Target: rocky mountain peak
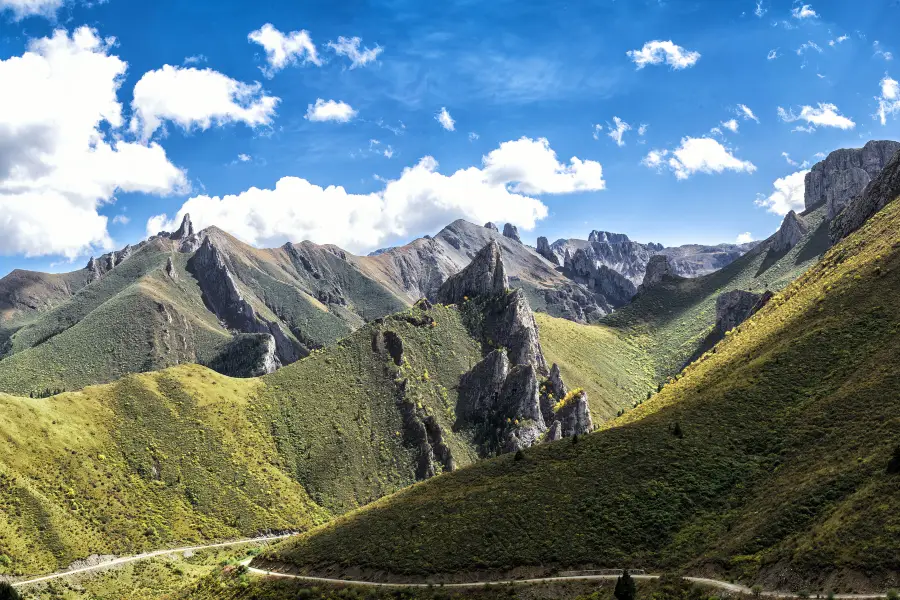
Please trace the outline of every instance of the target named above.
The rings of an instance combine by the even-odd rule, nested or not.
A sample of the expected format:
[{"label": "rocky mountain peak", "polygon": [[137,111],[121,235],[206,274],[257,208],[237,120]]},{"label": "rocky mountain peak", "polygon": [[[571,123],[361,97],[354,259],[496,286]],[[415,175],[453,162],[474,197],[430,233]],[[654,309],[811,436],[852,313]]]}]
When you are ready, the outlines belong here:
[{"label": "rocky mountain peak", "polygon": [[522,241],[519,235],[518,230],[516,226],[509,223],[505,223],[503,231],[503,235],[508,238],[516,241],[521,243]]},{"label": "rocky mountain peak", "polygon": [[537,252],[553,264],[559,266],[560,262],[559,258],[553,251],[549,243],[548,238],[541,236],[537,240]]},{"label": "rocky mountain peak", "polygon": [[771,250],[777,253],[788,251],[798,243],[809,230],[809,226],[804,218],[798,215],[795,211],[791,210],[786,216],[781,226],[775,236],[772,243]]},{"label": "rocky mountain peak", "polygon": [[870,182],[859,196],[848,204],[843,212],[838,215],[831,224],[830,236],[832,243],[836,243],[858,229],[871,217],[900,195],[900,150],[898,150],[886,164],[879,174]]},{"label": "rocky mountain peak", "polygon": [[626,243],[631,241],[629,237],[625,234],[594,230],[589,234],[588,241],[598,243],[607,243],[611,244]]},{"label": "rocky mountain peak", "polygon": [[492,230],[496,232],[500,232],[497,226],[492,222],[488,222],[483,226],[486,228]]},{"label": "rocky mountain peak", "polygon": [[193,236],[195,232],[193,226],[189,213],[186,213],[179,228],[174,233],[170,234],[170,238],[174,240],[181,240]]},{"label": "rocky mountain peak", "polygon": [[830,221],[852,200],[861,193],[869,182],[876,177],[900,148],[900,143],[888,140],[874,140],[865,144],[864,148],[842,149],[833,151],[822,161],[814,165],[805,178],[805,205],[807,209],[825,203],[827,204],[827,217]]},{"label": "rocky mountain peak", "polygon": [[462,302],[467,297],[490,296],[505,292],[509,284],[502,258],[500,245],[494,239],[478,252],[469,265],[457,274],[449,278],[440,288],[437,295],[438,301],[448,304],[454,304]]}]

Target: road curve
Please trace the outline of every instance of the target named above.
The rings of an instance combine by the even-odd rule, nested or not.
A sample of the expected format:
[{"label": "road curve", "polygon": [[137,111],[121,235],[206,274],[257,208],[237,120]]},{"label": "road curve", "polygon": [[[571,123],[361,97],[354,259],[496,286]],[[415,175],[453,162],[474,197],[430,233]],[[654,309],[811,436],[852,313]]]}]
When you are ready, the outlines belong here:
[{"label": "road curve", "polygon": [[187,552],[254,543],[258,543],[286,538],[295,534],[285,534],[273,536],[263,536],[213,544],[167,549],[109,560],[95,565],[64,571],[20,581],[12,582],[13,587],[22,587],[74,575],[152,558],[169,554]]},{"label": "road curve", "polygon": [[[619,575],[585,575],[545,577],[541,578],[439,584],[427,583],[388,583],[297,575],[264,570],[249,566],[251,559],[243,561],[249,572],[257,575],[304,580],[309,582],[373,587],[418,588],[440,587],[447,588],[468,588],[487,587],[497,585],[549,583],[570,581],[615,580]],[[752,595],[754,591],[744,586],[714,579],[694,577],[683,577],[688,581],[737,593]],[[847,600],[872,600],[880,598],[886,598],[888,594],[834,594],[833,598]],[[790,592],[762,591],[760,596],[783,598],[801,598],[800,594]],[[632,575],[636,581],[660,579],[661,575]]]}]

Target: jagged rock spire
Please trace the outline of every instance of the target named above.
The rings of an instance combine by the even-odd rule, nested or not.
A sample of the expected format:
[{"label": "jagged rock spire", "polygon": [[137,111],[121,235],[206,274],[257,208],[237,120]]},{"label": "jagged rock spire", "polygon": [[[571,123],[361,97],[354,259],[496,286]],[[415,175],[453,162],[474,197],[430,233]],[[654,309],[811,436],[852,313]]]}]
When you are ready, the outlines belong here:
[{"label": "jagged rock spire", "polygon": [[483,226],[486,228],[492,230],[496,232],[500,232],[497,226],[492,222],[488,222]]},{"label": "jagged rock spire", "polygon": [[520,243],[522,242],[520,237],[516,226],[509,223],[504,224],[503,234],[505,238],[506,237]]},{"label": "jagged rock spire", "polygon": [[772,243],[771,249],[775,252],[786,252],[795,246],[809,230],[807,222],[794,211],[792,209],[786,216],[781,226],[775,236]]},{"label": "jagged rock spire", "polygon": [[174,240],[179,240],[194,236],[194,228],[189,213],[186,213],[178,230],[171,234],[170,238]]},{"label": "jagged rock spire", "polygon": [[549,243],[548,238],[541,236],[537,240],[537,252],[553,264],[559,266],[560,262],[559,258],[553,251]]},{"label": "jagged rock spire", "polygon": [[505,292],[509,285],[502,258],[500,245],[494,240],[480,250],[470,264],[459,273],[449,278],[439,289],[437,297],[439,302],[450,304],[460,303],[467,297],[489,296]]}]

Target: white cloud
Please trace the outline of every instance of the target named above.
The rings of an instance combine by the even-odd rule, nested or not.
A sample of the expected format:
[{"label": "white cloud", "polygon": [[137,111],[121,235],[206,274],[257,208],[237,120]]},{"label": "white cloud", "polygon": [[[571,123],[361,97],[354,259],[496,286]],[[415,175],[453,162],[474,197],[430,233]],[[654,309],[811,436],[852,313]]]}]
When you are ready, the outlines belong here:
[{"label": "white cloud", "polygon": [[435,118],[441,125],[445,130],[451,131],[455,131],[455,121],[445,107],[441,107],[443,108],[436,114]]},{"label": "white cloud", "polygon": [[883,49],[880,42],[877,39],[873,44],[874,56],[883,58],[886,61],[893,61],[893,56],[892,52]]},{"label": "white cloud", "polygon": [[206,63],[208,60],[206,56],[202,54],[194,55],[186,57],[183,62],[184,65],[193,65],[197,64]]},{"label": "white cloud", "polygon": [[738,235],[736,239],[736,244],[745,244],[754,241],[753,235],[749,232],[745,232]]},{"label": "white cloud", "polygon": [[881,95],[877,98],[878,102],[878,110],[875,116],[879,119],[882,125],[886,125],[888,115],[895,115],[900,113],[900,85],[897,80],[893,79],[887,75],[881,81]]},{"label": "white cloud", "polygon": [[333,243],[357,252],[379,247],[388,241],[434,230],[457,218],[466,218],[474,222],[497,221],[510,222],[524,229],[532,229],[537,221],[547,216],[547,206],[528,194],[572,192],[603,189],[602,169],[599,163],[572,158],[569,165],[561,164],[546,139],[522,139],[504,143],[482,159],[482,167],[472,167],[447,175],[440,173],[434,157],[426,156],[415,165],[404,169],[396,180],[385,180],[382,188],[370,194],[352,194],[338,186],[320,187],[298,177],[284,177],[271,189],[252,188],[239,194],[222,197],[197,196],[189,199],[171,220],[161,214],[148,221],[148,232],[174,228],[188,211],[197,227],[219,226],[249,243],[262,246],[274,246],[284,242],[308,239],[321,243]]},{"label": "white cloud", "polygon": [[478,140],[480,137],[478,133],[474,132],[469,132],[468,137],[469,141],[472,142]]},{"label": "white cloud", "polygon": [[309,104],[305,118],[311,121],[317,122],[332,121],[345,123],[349,121],[357,115],[357,111],[353,109],[350,105],[342,101],[330,100],[326,101],[320,98],[316,100],[315,105]]},{"label": "white cloud", "polygon": [[756,5],[754,12],[755,16],[759,18],[763,16],[768,12],[766,8],[765,10],[762,5],[762,0],[757,0]]},{"label": "white cloud", "polygon": [[593,124],[593,128],[592,136],[594,140],[598,140],[600,139],[600,135],[603,129],[603,125],[597,124]]},{"label": "white cloud", "polygon": [[722,126],[736,134],[739,129],[739,125],[736,119],[731,119],[721,123]]},{"label": "white cloud", "polygon": [[102,204],[114,202],[116,192],[142,192],[152,194],[168,194],[188,187],[184,172],[170,163],[162,147],[155,143],[145,145],[124,140],[122,108],[117,95],[128,64],[109,52],[115,40],[100,38],[95,31],[84,26],[71,33],[57,29],[51,37],[30,40],[25,54],[0,61],[0,83],[16,93],[0,93],[0,254],[59,255],[71,258],[113,245],[107,230],[107,218],[97,211]]},{"label": "white cloud", "polygon": [[770,50],[767,56],[767,60],[774,60],[779,57],[778,56],[777,49],[772,49],[774,50]]},{"label": "white cloud", "polygon": [[252,160],[252,156],[242,153],[237,157],[240,162],[248,162]]},{"label": "white cloud", "polygon": [[841,35],[835,39],[831,40],[828,42],[829,46],[833,47],[840,44],[849,39],[849,35]]},{"label": "white cloud", "polygon": [[248,34],[248,40],[263,46],[266,53],[267,67],[260,67],[264,74],[270,78],[279,71],[290,65],[310,63],[319,66],[323,65],[316,48],[307,30],[296,31],[285,34],[278,30],[271,23],[266,23],[259,29]]},{"label": "white cloud", "polygon": [[805,206],[804,200],[805,190],[805,176],[809,171],[803,170],[782,178],[777,179],[774,183],[774,192],[767,197],[760,194],[754,203],[758,206],[765,207],[768,211],[782,216],[793,210],[799,212],[803,210]]},{"label": "white cloud", "polygon": [[798,19],[818,18],[819,16],[813,9],[811,6],[811,5],[805,4],[794,7],[791,12],[793,18]]},{"label": "white cloud", "polygon": [[389,159],[393,157],[394,153],[394,151],[391,145],[387,145],[385,149],[383,151],[383,155],[384,157]]},{"label": "white cloud", "polygon": [[146,72],[135,86],[132,104],[133,116],[131,122],[131,130],[147,140],[168,120],[189,131],[195,128],[205,130],[212,126],[240,122],[252,127],[271,124],[279,98],[266,95],[259,83],[248,84],[237,81],[211,69],[186,68],[164,65],[162,69]]},{"label": "white cloud", "polygon": [[794,167],[798,167],[802,169],[805,169],[809,167],[809,161],[805,160],[801,163],[799,163],[791,158],[787,152],[782,152],[781,155],[789,165]]},{"label": "white cloud", "polygon": [[643,137],[646,133],[650,125],[646,124],[641,124],[639,127],[637,132],[639,136]]},{"label": "white cloud", "polygon": [[828,103],[819,103],[816,108],[807,105],[801,106],[801,111],[799,115],[795,115],[793,110],[789,111],[781,107],[778,107],[778,115],[783,121],[788,123],[803,120],[810,124],[807,127],[799,126],[794,129],[797,131],[814,132],[816,126],[829,127],[833,127],[845,130],[854,129],[855,123],[847,117],[841,115],[836,105]]},{"label": "white cloud", "polygon": [[354,69],[365,65],[376,60],[378,56],[384,49],[377,45],[373,49],[364,48],[360,51],[361,38],[357,37],[347,38],[339,35],[338,42],[328,42],[328,47],[332,49],[335,53],[341,56],[345,56],[351,60],[350,69]]},{"label": "white cloud", "polygon": [[59,8],[63,5],[63,0],[0,0],[0,12],[9,11],[12,13],[14,19],[19,20],[28,16],[41,16],[49,18],[54,17]]},{"label": "white cloud", "polygon": [[814,50],[820,53],[824,51],[817,44],[812,41],[807,41],[800,46],[797,50],[797,55],[803,55],[806,51],[810,50]]},{"label": "white cloud", "polygon": [[113,225],[126,225],[130,222],[130,218],[123,214],[117,214],[112,220]]},{"label": "white cloud", "polygon": [[760,120],[759,119],[750,108],[743,104],[739,104],[736,111],[738,115],[743,117],[746,120],[752,120],[759,124]]},{"label": "white cloud", "polygon": [[722,132],[721,128],[717,127],[713,127],[710,131],[710,133],[716,136],[724,136],[723,132]]},{"label": "white cloud", "polygon": [[631,50],[626,53],[640,70],[648,65],[669,64],[674,70],[687,68],[693,66],[701,57],[700,52],[690,51],[669,41],[656,40],[645,43],[641,50]]},{"label": "white cloud", "polygon": [[619,147],[626,145],[623,139],[625,132],[631,130],[631,126],[615,115],[613,118],[614,125],[606,124],[609,131],[607,134],[610,138],[614,140]]},{"label": "white cloud", "polygon": [[705,137],[699,138],[684,137],[681,141],[680,146],[673,151],[663,150],[653,150],[643,159],[643,164],[650,167],[660,169],[664,166],[672,170],[675,174],[677,179],[684,180],[697,173],[721,173],[727,170],[751,173],[755,171],[756,167],[753,163],[736,158],[730,150],[714,139]]}]

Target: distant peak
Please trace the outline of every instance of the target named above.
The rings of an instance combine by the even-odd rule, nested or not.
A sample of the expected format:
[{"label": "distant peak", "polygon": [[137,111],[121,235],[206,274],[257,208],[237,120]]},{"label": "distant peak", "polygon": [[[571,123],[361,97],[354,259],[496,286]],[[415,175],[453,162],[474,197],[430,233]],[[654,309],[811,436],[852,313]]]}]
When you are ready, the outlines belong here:
[{"label": "distant peak", "polygon": [[590,242],[605,243],[626,243],[631,241],[629,237],[625,234],[594,230],[589,235],[588,239]]},{"label": "distant peak", "polygon": [[521,239],[519,235],[518,230],[516,226],[509,223],[505,223],[503,231],[503,235],[508,238],[521,243]]},{"label": "distant peak", "polygon": [[186,213],[183,218],[180,226],[178,230],[171,234],[170,238],[174,240],[179,240],[194,236],[194,228],[189,213]]}]

